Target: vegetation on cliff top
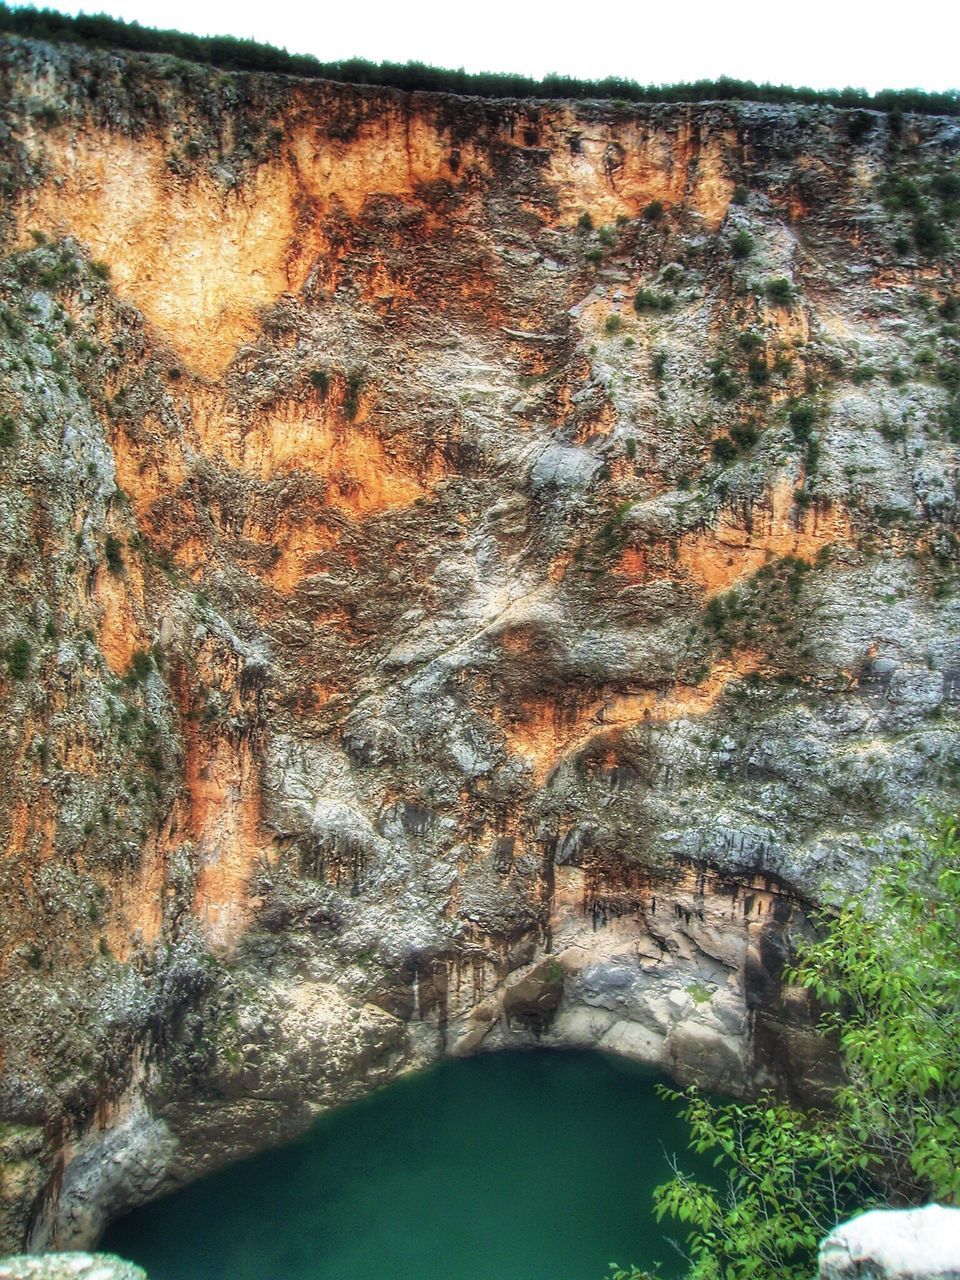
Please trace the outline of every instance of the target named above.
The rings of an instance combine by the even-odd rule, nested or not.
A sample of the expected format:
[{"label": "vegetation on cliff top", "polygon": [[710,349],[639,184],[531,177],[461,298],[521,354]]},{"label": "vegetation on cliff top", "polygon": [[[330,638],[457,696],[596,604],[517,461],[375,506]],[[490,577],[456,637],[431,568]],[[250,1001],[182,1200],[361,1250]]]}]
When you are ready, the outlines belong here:
[{"label": "vegetation on cliff top", "polygon": [[408,91],[429,91],[497,98],[612,99],[630,102],[689,102],[741,100],[754,102],[816,104],[940,115],[960,115],[960,91],[885,90],[872,94],[862,89],[819,90],[756,83],[726,77],[671,85],[643,85],[616,76],[590,81],[551,73],[542,79],[504,72],[467,73],[462,69],[443,69],[416,62],[378,64],[359,58],[324,63],[310,54],[291,54],[279,47],[230,36],[202,37],[170,30],[159,30],[101,14],[69,16],[49,9],[13,8],[0,3],[0,32],[47,40],[85,43],[107,48],[165,54],[226,69],[284,73],[355,84],[382,86]]},{"label": "vegetation on cliff top", "polygon": [[[655,1193],[658,1216],[672,1215],[688,1229],[689,1280],[804,1280],[815,1271],[817,1243],[847,1215],[865,1204],[922,1204],[931,1199],[952,1204],[960,1203],[960,820],[948,819],[923,845],[905,850],[903,858],[879,875],[874,898],[850,897],[836,913],[823,913],[819,938],[801,943],[797,967],[786,976],[815,995],[825,1011],[820,1024],[839,1044],[846,1081],[828,1112],[806,1113],[767,1096],[754,1103],[715,1104],[692,1089],[683,1095],[664,1089],[668,1097],[685,1098],[693,1151],[714,1155],[721,1177],[710,1186],[681,1173]],[[615,1270],[618,1280],[641,1280],[644,1272]]]}]

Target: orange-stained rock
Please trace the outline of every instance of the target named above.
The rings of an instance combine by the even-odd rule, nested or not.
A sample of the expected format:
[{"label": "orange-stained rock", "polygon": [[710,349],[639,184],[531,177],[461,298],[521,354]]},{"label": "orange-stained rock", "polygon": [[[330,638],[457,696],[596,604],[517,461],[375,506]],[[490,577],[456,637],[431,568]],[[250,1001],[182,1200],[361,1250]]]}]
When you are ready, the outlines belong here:
[{"label": "orange-stained rock", "polygon": [[678,560],[680,565],[710,593],[726,590],[742,578],[757,571],[766,562],[774,557],[795,556],[812,561],[825,546],[848,541],[851,535],[850,519],[841,507],[831,506],[824,509],[801,509],[795,504],[792,484],[783,481],[769,494],[769,505],[755,505],[750,509],[749,523],[741,512],[724,510],[715,528],[703,533],[689,534],[679,541]]},{"label": "orange-stained rock", "polygon": [[244,188],[225,191],[203,174],[185,182],[169,168],[167,139],[152,132],[134,138],[85,132],[58,159],[59,168],[41,188],[22,194],[18,210],[21,227],[38,229],[52,235],[75,235],[95,257],[107,263],[117,292],[137,305],[164,338],[195,371],[210,377],[223,372],[241,342],[255,333],[257,309],[303,281],[316,241],[301,231],[298,204],[301,191],[295,172],[283,162],[261,165]]},{"label": "orange-stained rock", "polygon": [[98,572],[94,589],[94,598],[102,611],[100,627],[97,640],[99,648],[115,675],[123,675],[129,669],[134,652],[149,646],[137,616],[142,613],[142,599],[143,591],[142,576],[136,562],[128,562],[120,574],[111,573],[105,566]]},{"label": "orange-stained rock", "polygon": [[646,573],[646,556],[642,549],[629,547],[624,550],[613,571],[635,581],[642,580]]},{"label": "orange-stained rock", "polygon": [[189,810],[189,831],[198,848],[200,867],[193,910],[211,944],[221,949],[235,942],[251,911],[250,879],[259,860],[270,857],[271,840],[261,826],[259,770],[248,740],[237,743],[203,734],[192,723],[186,731],[187,749],[185,768]]},{"label": "orange-stained rock", "polygon": [[111,955],[120,962],[129,960],[136,945],[148,952],[161,936],[167,884],[167,853],[169,845],[169,833],[164,831],[158,835],[150,834],[145,842],[136,875],[108,884],[112,896],[110,912],[104,924],[104,933]]},{"label": "orange-stained rock", "polygon": [[543,782],[555,767],[574,752],[613,729],[624,729],[643,722],[663,722],[707,714],[715,705],[729,682],[759,669],[763,661],[762,655],[748,651],[736,651],[729,660],[718,660],[704,681],[695,686],[676,683],[665,688],[649,689],[634,693],[611,693],[590,698],[585,705],[560,705],[550,697],[522,699],[515,714],[501,724],[508,751],[528,760],[538,784]]},{"label": "orange-stained rock", "polygon": [[329,399],[287,400],[274,404],[250,423],[231,411],[223,395],[212,389],[196,389],[191,393],[192,425],[202,449],[213,459],[221,459],[240,470],[265,480],[293,471],[302,471],[326,481],[326,501],[333,507],[358,516],[413,504],[443,475],[442,462],[434,457],[421,466],[387,453],[383,441],[365,421],[363,406],[353,422],[346,419],[341,406]]}]

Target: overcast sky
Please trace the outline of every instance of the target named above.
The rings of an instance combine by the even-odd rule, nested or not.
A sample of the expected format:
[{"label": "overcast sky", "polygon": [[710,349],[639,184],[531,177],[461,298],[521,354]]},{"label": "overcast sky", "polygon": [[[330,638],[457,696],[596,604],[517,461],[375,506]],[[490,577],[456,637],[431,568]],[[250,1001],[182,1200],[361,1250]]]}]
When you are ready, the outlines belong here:
[{"label": "overcast sky", "polygon": [[129,20],[201,34],[230,34],[253,38],[329,60],[358,56],[373,60],[418,61],[471,70],[516,71],[539,77],[550,70],[586,78],[620,75],[647,84],[729,76],[812,87],[919,88],[938,90],[959,86],[960,1],[956,0],[772,0],[535,0],[330,0],[323,5],[301,0],[90,0],[78,5],[39,0],[65,12],[106,12]]}]

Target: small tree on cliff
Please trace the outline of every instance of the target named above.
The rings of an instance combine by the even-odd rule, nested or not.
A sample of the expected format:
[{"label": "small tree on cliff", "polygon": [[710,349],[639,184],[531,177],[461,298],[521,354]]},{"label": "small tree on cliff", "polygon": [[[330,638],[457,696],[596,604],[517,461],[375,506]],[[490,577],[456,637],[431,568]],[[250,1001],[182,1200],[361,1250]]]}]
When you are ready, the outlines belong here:
[{"label": "small tree on cliff", "polygon": [[[830,1113],[805,1113],[766,1097],[753,1104],[716,1105],[694,1091],[664,1093],[684,1101],[693,1150],[716,1153],[718,1185],[701,1184],[681,1173],[655,1193],[657,1217],[671,1215],[688,1228],[689,1280],[806,1280],[814,1272],[818,1240],[848,1213],[870,1203],[960,1202],[960,823],[953,817],[908,849],[893,867],[880,872],[872,898],[850,897],[836,913],[823,913],[819,938],[803,945],[788,980],[811,991],[826,1011],[820,1023],[839,1043],[847,1082],[837,1093]],[[624,1280],[642,1275],[620,1271]]]}]

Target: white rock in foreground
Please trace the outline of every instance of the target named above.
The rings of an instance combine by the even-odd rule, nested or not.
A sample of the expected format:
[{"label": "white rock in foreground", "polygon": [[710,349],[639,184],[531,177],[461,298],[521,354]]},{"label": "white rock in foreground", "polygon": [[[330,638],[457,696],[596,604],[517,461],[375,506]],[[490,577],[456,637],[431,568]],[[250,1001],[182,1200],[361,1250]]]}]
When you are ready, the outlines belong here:
[{"label": "white rock in foreground", "polygon": [[64,1252],[32,1255],[20,1255],[0,1258],[0,1280],[147,1280],[146,1273],[138,1266],[108,1254],[80,1252]]},{"label": "white rock in foreground", "polygon": [[870,1211],[836,1228],[823,1242],[820,1249],[819,1280],[960,1280],[960,1209],[931,1205],[919,1209]]}]

